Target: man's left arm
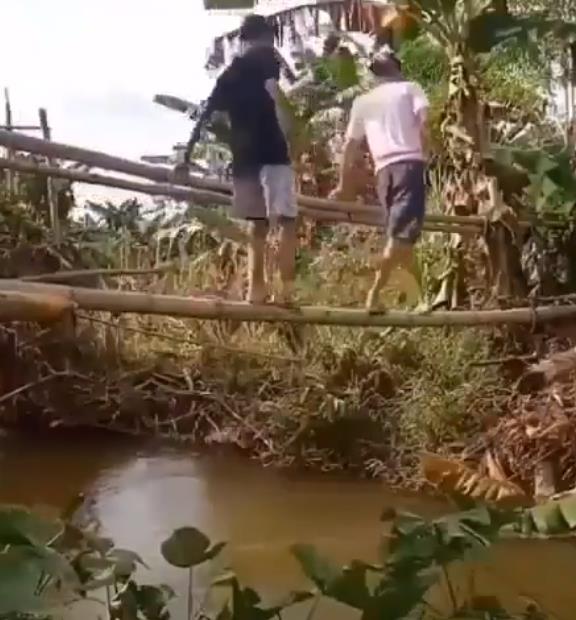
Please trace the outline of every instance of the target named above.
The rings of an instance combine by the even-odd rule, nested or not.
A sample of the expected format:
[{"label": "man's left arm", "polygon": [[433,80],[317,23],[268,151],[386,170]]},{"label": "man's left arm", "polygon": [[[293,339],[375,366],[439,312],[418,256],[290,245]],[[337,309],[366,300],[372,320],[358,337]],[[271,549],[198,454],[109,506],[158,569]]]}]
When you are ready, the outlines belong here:
[{"label": "man's left arm", "polygon": [[429,101],[423,89],[417,84],[412,84],[413,96],[413,111],[417,119],[420,129],[421,143],[423,155],[425,159],[428,159],[430,148],[430,141],[428,117],[429,107]]},{"label": "man's left arm", "polygon": [[288,144],[289,142],[289,133],[291,129],[291,123],[288,115],[284,107],[284,95],[279,85],[278,81],[274,76],[265,80],[265,88],[270,95],[274,102],[276,115],[278,122]]}]

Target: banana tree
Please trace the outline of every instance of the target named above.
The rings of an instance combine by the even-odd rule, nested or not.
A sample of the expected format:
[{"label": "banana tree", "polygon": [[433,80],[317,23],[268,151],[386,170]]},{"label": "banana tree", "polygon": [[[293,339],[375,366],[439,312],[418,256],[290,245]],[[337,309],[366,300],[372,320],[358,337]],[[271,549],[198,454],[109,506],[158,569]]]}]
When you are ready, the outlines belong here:
[{"label": "banana tree", "polygon": [[496,296],[524,296],[527,292],[520,262],[521,254],[514,224],[516,215],[504,201],[495,178],[491,178],[486,162],[490,150],[487,113],[480,76],[482,57],[508,41],[529,47],[536,37],[554,36],[566,38],[576,32],[576,25],[547,18],[539,13],[511,14],[506,0],[412,0],[408,3],[398,0],[397,4],[417,23],[421,34],[430,38],[446,53],[450,68],[449,86],[441,125],[442,155],[445,165],[442,197],[446,211],[459,215],[479,214],[486,215],[490,222],[481,248],[475,241],[452,237],[449,253],[450,264],[438,301],[449,306],[460,305],[466,296],[472,273],[483,272]]},{"label": "banana tree", "polygon": [[478,172],[482,168],[483,156],[488,148],[486,122],[480,77],[481,57],[503,43],[513,41],[529,45],[533,36],[543,36],[551,34],[563,37],[576,32],[576,25],[546,19],[540,14],[516,15],[509,13],[506,0],[411,0],[408,6],[405,1],[397,0],[397,4],[417,22],[422,33],[433,39],[446,54],[450,65],[450,82],[442,129],[444,145],[454,167],[461,173],[459,182],[448,191],[447,200],[450,207],[464,213],[478,212],[478,193],[474,191]]}]

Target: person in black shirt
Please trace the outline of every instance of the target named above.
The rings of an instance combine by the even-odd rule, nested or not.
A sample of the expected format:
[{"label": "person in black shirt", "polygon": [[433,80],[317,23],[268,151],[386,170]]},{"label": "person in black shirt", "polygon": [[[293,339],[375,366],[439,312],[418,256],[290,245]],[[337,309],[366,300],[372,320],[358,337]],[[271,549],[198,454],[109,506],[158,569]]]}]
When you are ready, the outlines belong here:
[{"label": "person in black shirt", "polygon": [[295,276],[296,228],[297,207],[294,175],[290,160],[287,136],[288,126],[281,106],[279,84],[280,64],[274,48],[274,32],[263,16],[249,15],[244,20],[240,30],[240,38],[243,49],[219,77],[190,139],[186,153],[187,162],[205,124],[216,111],[228,114],[230,126],[234,196],[232,215],[251,222],[251,236],[248,251],[249,272],[248,301],[252,303],[264,303],[267,298],[264,270],[264,255],[270,223],[279,224],[281,231],[278,260],[282,288],[276,301],[286,303],[291,301]]}]

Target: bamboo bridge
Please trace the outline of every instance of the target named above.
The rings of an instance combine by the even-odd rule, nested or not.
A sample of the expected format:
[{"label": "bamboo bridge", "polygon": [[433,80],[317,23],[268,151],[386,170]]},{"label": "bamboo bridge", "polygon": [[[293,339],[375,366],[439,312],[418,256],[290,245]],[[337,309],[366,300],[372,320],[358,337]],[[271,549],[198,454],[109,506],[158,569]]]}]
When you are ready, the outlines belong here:
[{"label": "bamboo bridge", "polygon": [[[162,315],[204,320],[232,320],[252,322],[334,325],[354,327],[419,327],[523,325],[576,320],[576,305],[555,305],[494,310],[438,311],[427,313],[390,311],[376,315],[362,309],[315,307],[284,307],[271,304],[257,305],[217,298],[177,296],[86,288],[61,284],[87,272],[63,272],[18,279],[0,279],[0,321],[55,321],[76,310]],[[12,131],[0,130],[0,145],[13,153],[21,152],[44,156],[48,161],[47,165],[18,157],[0,158],[0,169],[67,179],[71,181],[118,188],[155,196],[165,196],[203,206],[230,205],[232,198],[231,184],[190,175],[185,184],[174,184],[171,169],[164,166],[145,164],[95,151],[35,138]],[[345,222],[351,225],[378,226],[379,206],[344,203],[308,196],[298,195],[300,215],[325,222]],[[435,232],[481,234],[486,224],[485,218],[477,216],[427,215],[424,230]],[[78,162],[96,168],[148,180],[136,181],[105,174],[86,173],[60,167],[54,164],[55,160]],[[520,226],[529,227],[543,222],[523,221]],[[122,275],[122,270],[115,270],[113,274],[103,270],[110,275]],[[544,222],[548,226],[558,226],[556,222]]]}]

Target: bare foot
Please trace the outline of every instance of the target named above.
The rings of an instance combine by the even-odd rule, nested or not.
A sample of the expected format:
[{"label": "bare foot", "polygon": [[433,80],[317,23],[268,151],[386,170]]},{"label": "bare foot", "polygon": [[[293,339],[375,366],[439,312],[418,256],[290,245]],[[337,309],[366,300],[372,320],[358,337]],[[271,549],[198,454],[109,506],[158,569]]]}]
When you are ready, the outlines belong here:
[{"label": "bare foot", "polygon": [[379,291],[371,289],[368,294],[366,301],[365,306],[366,311],[370,314],[384,314],[387,312],[386,308],[383,304],[379,303]]},{"label": "bare foot", "polygon": [[274,296],[273,304],[281,306],[286,307],[292,307],[296,306],[295,290],[294,283],[290,282],[281,284],[280,289]]},{"label": "bare foot", "polygon": [[249,290],[246,299],[248,303],[256,305],[265,304],[268,297],[267,292],[263,287],[262,289],[258,288],[254,288]]},{"label": "bare foot", "polygon": [[426,315],[430,314],[433,310],[433,307],[429,304],[427,302],[421,301],[416,307],[414,310],[414,313],[420,315]]}]

